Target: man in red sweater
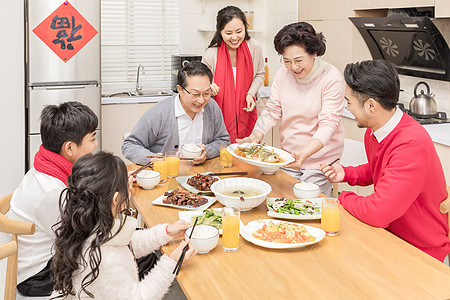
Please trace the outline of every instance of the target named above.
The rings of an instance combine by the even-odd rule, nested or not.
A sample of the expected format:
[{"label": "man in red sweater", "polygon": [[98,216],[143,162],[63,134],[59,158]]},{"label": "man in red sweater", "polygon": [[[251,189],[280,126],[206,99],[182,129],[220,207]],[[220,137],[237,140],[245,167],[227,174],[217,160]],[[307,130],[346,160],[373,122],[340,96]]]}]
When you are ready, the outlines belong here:
[{"label": "man in red sweater", "polygon": [[347,64],[344,73],[346,88],[345,96],[347,103],[347,108],[355,117],[358,127],[366,129],[364,141],[368,163],[355,167],[344,167],[338,164],[330,166],[322,164],[320,168],[331,182],[346,182],[352,185],[366,186],[374,183],[374,193],[365,197],[359,196],[352,192],[344,191],[339,195],[339,201],[347,211],[360,220],[372,226],[385,228],[416,247],[441,261],[450,253],[450,241],[447,235],[449,230],[445,216],[439,212],[439,205],[447,196],[446,185],[443,169],[433,143],[427,131],[416,121],[396,107],[399,95],[400,84],[397,72],[389,62],[379,60]]}]

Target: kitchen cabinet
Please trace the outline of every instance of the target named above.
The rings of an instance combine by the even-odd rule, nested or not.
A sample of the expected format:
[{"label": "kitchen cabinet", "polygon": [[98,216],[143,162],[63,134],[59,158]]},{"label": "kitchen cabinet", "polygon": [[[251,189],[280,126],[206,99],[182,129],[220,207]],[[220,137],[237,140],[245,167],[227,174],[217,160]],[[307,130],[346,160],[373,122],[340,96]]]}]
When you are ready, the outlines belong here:
[{"label": "kitchen cabinet", "polygon": [[435,17],[438,18],[446,17],[450,17],[450,1],[448,0],[435,0]]},{"label": "kitchen cabinet", "polygon": [[[390,0],[379,0],[375,1],[371,0],[351,0],[352,6],[355,10],[358,9],[372,9],[393,8],[397,8],[420,7],[431,7],[435,5],[435,0],[398,0],[394,1]],[[447,0],[441,0],[444,1],[449,1]]]}]

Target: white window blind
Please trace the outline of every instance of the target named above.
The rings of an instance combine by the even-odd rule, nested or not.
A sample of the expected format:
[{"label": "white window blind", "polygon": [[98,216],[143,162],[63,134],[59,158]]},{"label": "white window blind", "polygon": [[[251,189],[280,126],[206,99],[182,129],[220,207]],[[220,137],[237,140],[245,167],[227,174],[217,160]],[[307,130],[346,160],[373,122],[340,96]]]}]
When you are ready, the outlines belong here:
[{"label": "white window blind", "polygon": [[103,83],[118,83],[135,82],[138,65],[143,64],[146,73],[140,76],[140,82],[170,82],[171,77],[171,55],[178,53],[180,4],[180,0],[101,0],[101,20],[102,44],[101,48],[102,78]]}]

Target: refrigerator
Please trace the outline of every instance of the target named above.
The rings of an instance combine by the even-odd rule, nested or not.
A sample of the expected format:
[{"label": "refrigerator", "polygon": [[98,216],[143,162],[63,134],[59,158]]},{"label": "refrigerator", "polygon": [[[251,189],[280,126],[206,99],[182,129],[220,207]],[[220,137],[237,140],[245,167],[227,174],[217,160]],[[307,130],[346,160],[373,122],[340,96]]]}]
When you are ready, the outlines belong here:
[{"label": "refrigerator", "polygon": [[25,0],[26,52],[26,101],[25,105],[26,135],[26,160],[25,165],[27,170],[33,166],[34,157],[41,143],[40,132],[40,115],[43,108],[47,105],[56,105],[68,101],[78,101],[90,107],[99,119],[99,123],[96,136],[99,142],[97,150],[101,149],[101,82],[100,59],[100,0],[74,0],[70,1],[52,0]]}]

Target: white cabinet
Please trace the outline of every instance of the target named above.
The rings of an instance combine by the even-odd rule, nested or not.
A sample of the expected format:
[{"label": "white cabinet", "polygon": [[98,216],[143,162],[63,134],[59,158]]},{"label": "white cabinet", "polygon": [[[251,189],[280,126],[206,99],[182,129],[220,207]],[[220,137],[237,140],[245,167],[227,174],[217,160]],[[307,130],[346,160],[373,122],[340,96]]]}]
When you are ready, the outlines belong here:
[{"label": "white cabinet", "polygon": [[435,0],[435,17],[438,18],[446,17],[446,18],[450,17],[450,1],[448,0]]}]

